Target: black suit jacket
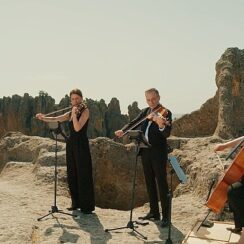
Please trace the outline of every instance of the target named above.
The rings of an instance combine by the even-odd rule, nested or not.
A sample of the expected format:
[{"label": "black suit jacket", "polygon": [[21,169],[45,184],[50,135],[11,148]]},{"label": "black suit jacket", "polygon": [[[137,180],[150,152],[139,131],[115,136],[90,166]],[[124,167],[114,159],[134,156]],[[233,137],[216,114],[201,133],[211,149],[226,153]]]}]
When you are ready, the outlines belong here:
[{"label": "black suit jacket", "polygon": [[[149,128],[148,135],[149,143],[155,148],[160,148],[163,152],[167,152],[167,140],[166,138],[170,136],[170,134],[172,127],[172,114],[170,110],[168,110],[168,114],[167,114],[166,118],[169,123],[165,127],[163,131],[160,131],[158,126],[157,123],[153,122],[152,123]],[[150,108],[148,107],[142,110],[136,118],[122,128],[123,131],[125,131],[142,119],[146,117],[150,112]],[[138,129],[142,130],[144,134],[148,125],[149,120],[147,119],[135,128],[133,129]]]}]

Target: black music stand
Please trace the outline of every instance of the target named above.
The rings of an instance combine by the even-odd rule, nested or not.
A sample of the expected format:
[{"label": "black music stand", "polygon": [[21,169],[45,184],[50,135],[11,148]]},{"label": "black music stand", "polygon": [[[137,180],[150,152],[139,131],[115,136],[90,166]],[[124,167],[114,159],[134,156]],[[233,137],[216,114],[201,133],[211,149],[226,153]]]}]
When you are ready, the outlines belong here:
[{"label": "black music stand", "polygon": [[171,223],[172,205],[172,199],[173,195],[172,184],[172,177],[175,172],[179,180],[182,184],[186,183],[187,179],[185,174],[182,169],[176,157],[171,155],[168,157],[168,161],[170,164],[172,169],[170,171],[170,183],[168,195],[169,209],[168,217],[169,222],[168,231],[168,237],[165,243],[168,244],[172,244],[171,235],[171,229],[172,223]]},{"label": "black music stand", "polygon": [[135,232],[144,239],[147,240],[147,237],[143,235],[134,228],[137,228],[139,226],[135,226],[134,223],[136,224],[145,225],[150,224],[147,222],[143,222],[133,221],[132,218],[133,211],[134,207],[135,191],[135,185],[137,173],[137,165],[139,153],[140,148],[146,148],[151,147],[147,140],[143,134],[143,132],[139,130],[129,130],[127,134],[129,135],[129,139],[135,143],[136,147],[136,157],[134,167],[134,174],[132,184],[132,191],[131,202],[130,213],[130,217],[129,221],[126,226],[116,228],[106,229],[105,228],[105,232],[111,231],[115,230],[128,228]]},{"label": "black music stand", "polygon": [[49,213],[37,219],[39,221],[48,216],[51,215],[52,215],[54,218],[53,213],[58,213],[71,216],[73,217],[77,217],[77,215],[72,214],[63,212],[62,210],[59,210],[56,203],[58,202],[56,201],[57,195],[57,174],[58,176],[57,167],[57,150],[58,152],[57,144],[57,140],[62,141],[66,140],[67,137],[66,136],[62,130],[60,122],[51,122],[53,123],[48,123],[49,128],[51,133],[55,140],[55,158],[54,182],[54,204],[55,205],[51,206],[51,210],[49,210]]}]

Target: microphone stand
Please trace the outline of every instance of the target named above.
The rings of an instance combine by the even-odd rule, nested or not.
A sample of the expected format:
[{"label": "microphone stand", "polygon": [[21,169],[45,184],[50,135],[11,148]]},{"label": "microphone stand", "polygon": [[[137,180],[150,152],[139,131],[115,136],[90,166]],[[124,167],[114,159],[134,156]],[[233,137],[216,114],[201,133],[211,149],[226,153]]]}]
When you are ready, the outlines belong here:
[{"label": "microphone stand", "polygon": [[137,221],[133,221],[132,218],[134,206],[135,193],[135,189],[137,173],[137,165],[140,147],[141,142],[145,148],[151,146],[146,140],[143,136],[142,131],[136,130],[130,130],[132,131],[128,131],[130,140],[134,140],[134,141],[136,145],[136,157],[134,167],[134,174],[132,184],[132,194],[131,199],[130,214],[130,218],[126,226],[114,228],[106,229],[105,228],[105,232],[122,229],[128,228],[133,230],[132,231],[136,233],[145,240],[147,240],[147,237],[145,236],[135,229],[135,228],[139,227],[134,225],[135,224],[146,225],[150,223],[146,222],[142,223]]},{"label": "microphone stand", "polygon": [[168,159],[169,164],[171,165],[170,176],[170,185],[168,195],[169,208],[168,213],[169,222],[168,231],[168,237],[165,243],[167,244],[171,244],[173,243],[171,237],[172,215],[172,202],[173,194],[172,177],[175,172],[179,180],[182,184],[186,183],[187,179],[185,174],[182,169],[176,157],[174,156],[169,156]]},{"label": "microphone stand", "polygon": [[77,215],[72,214],[64,212],[63,211],[58,209],[57,204],[57,177],[58,173],[57,168],[57,153],[58,149],[57,144],[58,138],[58,134],[61,134],[64,140],[66,137],[61,128],[60,123],[59,121],[57,127],[58,128],[51,128],[51,125],[49,125],[50,131],[50,133],[51,131],[53,136],[54,134],[55,142],[55,152],[54,177],[54,204],[55,205],[51,206],[51,210],[49,210],[49,213],[37,219],[39,221],[48,216],[51,215],[52,215],[54,218],[53,213],[58,213],[71,216],[73,217],[77,217]]}]

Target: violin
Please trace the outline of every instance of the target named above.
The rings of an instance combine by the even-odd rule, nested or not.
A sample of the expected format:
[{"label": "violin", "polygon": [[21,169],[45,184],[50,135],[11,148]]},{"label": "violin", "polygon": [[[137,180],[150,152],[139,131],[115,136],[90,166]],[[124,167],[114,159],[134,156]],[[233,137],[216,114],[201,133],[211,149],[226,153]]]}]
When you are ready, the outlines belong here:
[{"label": "violin", "polygon": [[168,111],[165,107],[160,104],[154,108],[150,113],[133,125],[126,129],[121,137],[123,137],[125,135],[131,130],[137,127],[138,126],[147,119],[152,120],[153,120],[153,116],[155,115],[159,116],[164,119],[165,119],[166,123],[167,124],[168,124],[167,121],[166,116],[168,115]]},{"label": "violin", "polygon": [[[83,102],[82,102],[79,104],[74,106],[77,107],[76,116],[79,117],[86,108],[87,110],[87,105]],[[73,105],[72,109],[74,107]]]},{"label": "violin", "polygon": [[166,119],[166,117],[168,114],[168,110],[164,107],[162,105],[158,105],[149,115],[147,115],[146,119],[153,120],[153,115],[156,115],[160,117],[161,118]]}]

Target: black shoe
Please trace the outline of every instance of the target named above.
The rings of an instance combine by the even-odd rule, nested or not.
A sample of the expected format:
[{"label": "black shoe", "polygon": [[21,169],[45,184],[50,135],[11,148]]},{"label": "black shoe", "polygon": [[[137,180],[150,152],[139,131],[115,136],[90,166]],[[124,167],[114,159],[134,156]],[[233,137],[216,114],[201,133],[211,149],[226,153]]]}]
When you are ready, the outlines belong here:
[{"label": "black shoe", "polygon": [[160,220],[160,214],[158,213],[159,214],[154,214],[149,212],[148,214],[142,217],[139,217],[139,219],[144,220],[150,220],[151,219],[156,220]]},{"label": "black shoe", "polygon": [[226,228],[227,230],[232,232],[233,233],[237,234],[241,234],[242,228]]},{"label": "black shoe", "polygon": [[78,210],[78,207],[70,206],[72,207],[68,207],[67,210],[70,211]]},{"label": "black shoe", "polygon": [[161,226],[163,228],[164,228],[169,226],[169,222],[168,219],[162,219]]}]

